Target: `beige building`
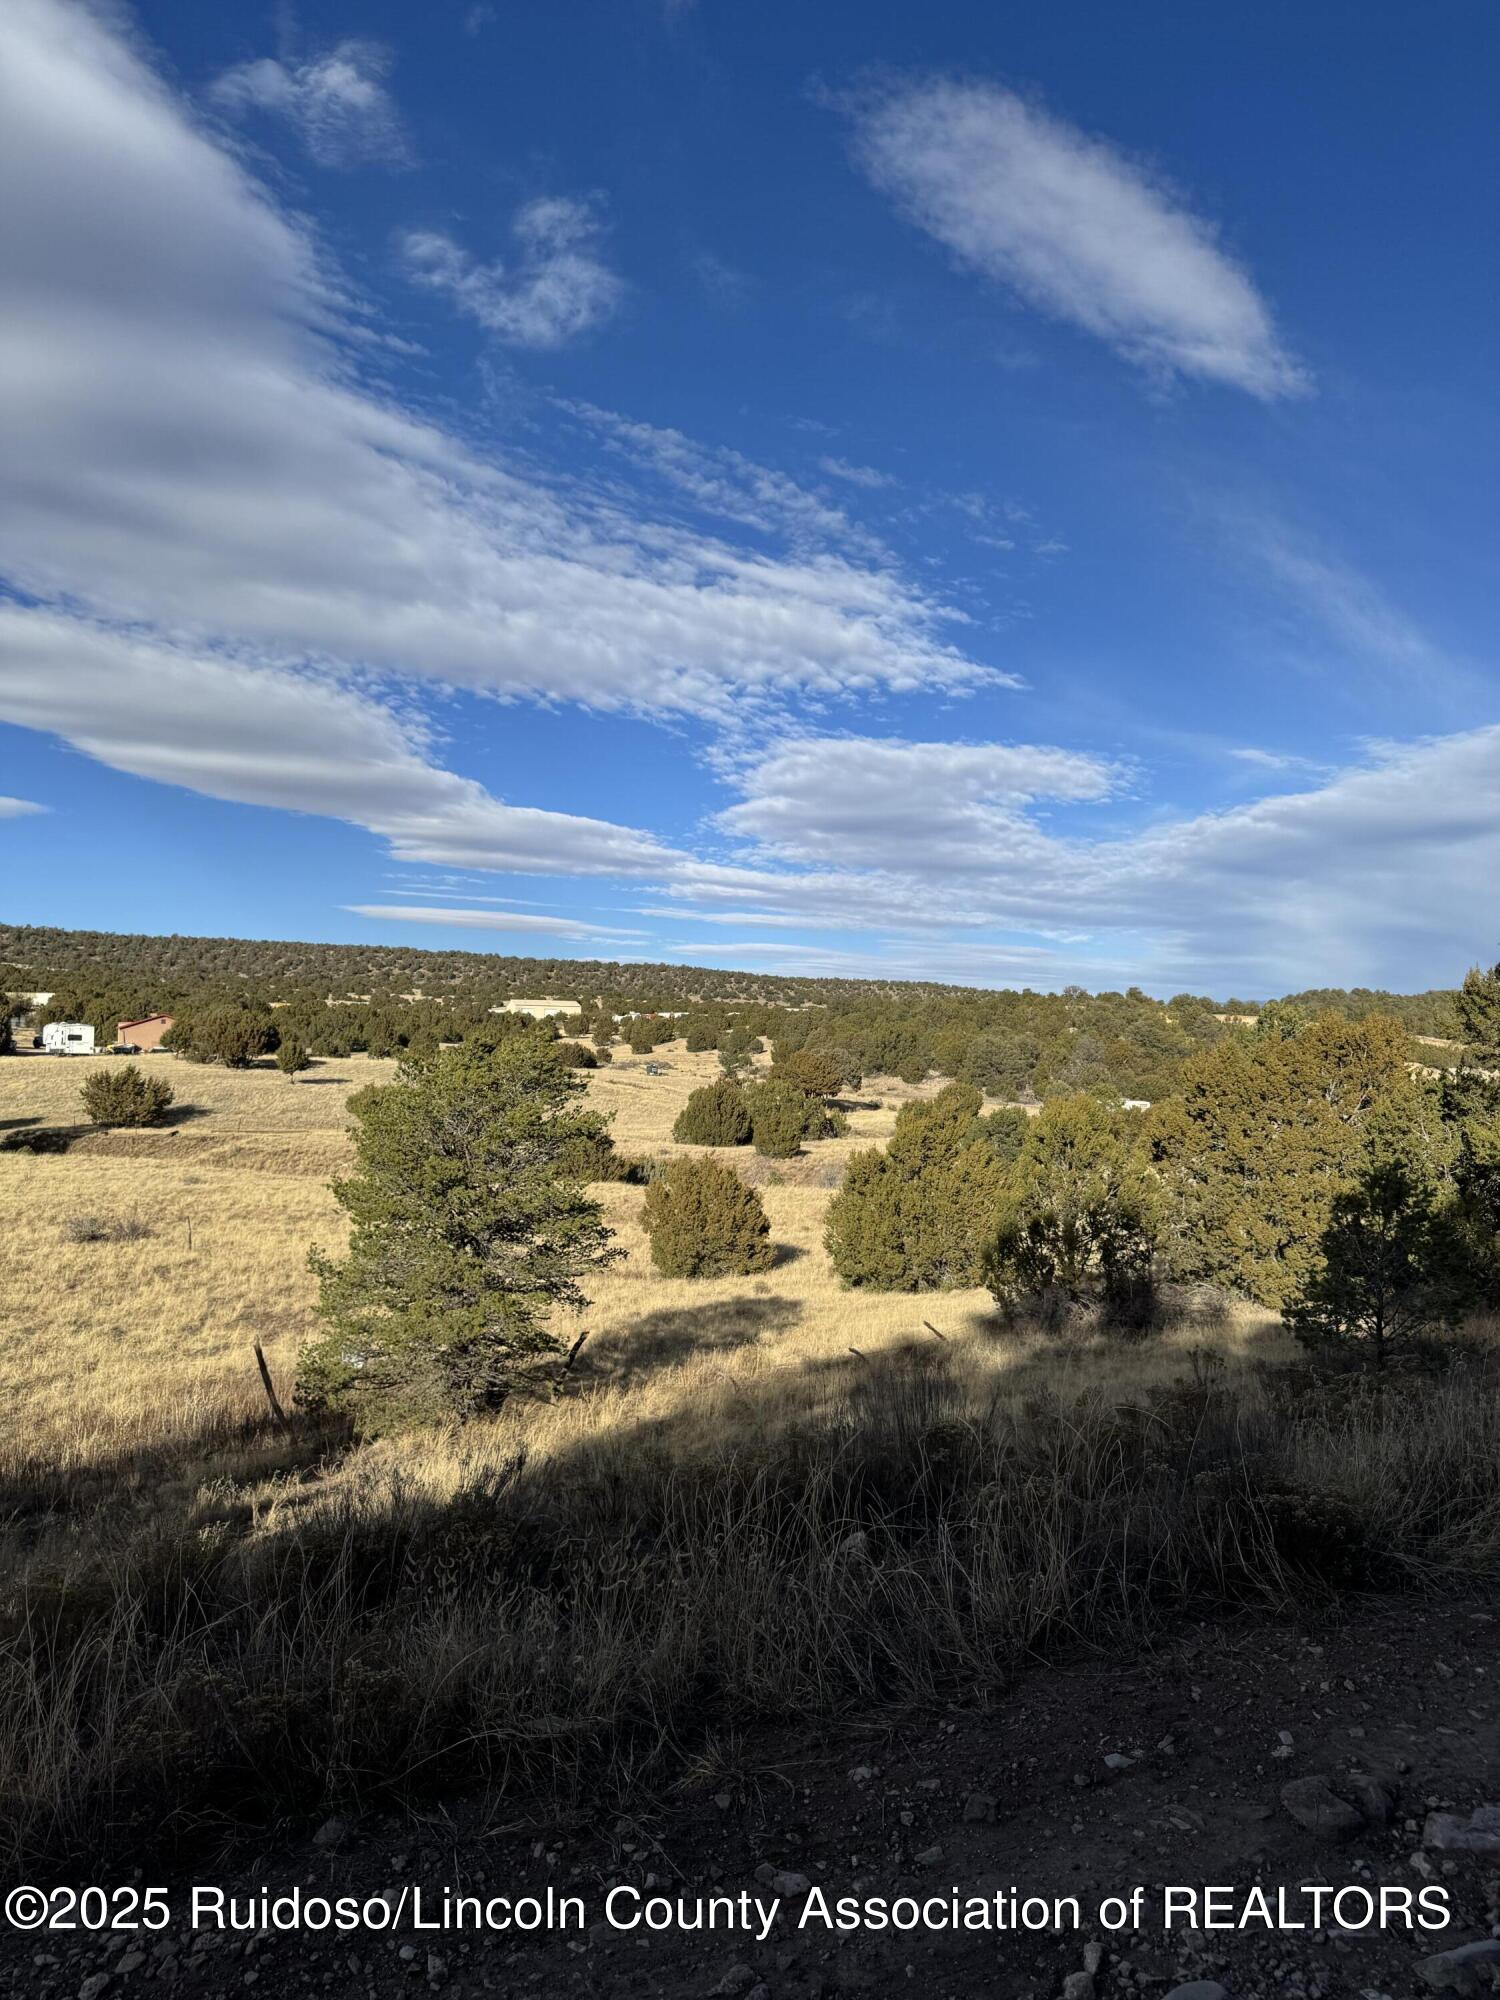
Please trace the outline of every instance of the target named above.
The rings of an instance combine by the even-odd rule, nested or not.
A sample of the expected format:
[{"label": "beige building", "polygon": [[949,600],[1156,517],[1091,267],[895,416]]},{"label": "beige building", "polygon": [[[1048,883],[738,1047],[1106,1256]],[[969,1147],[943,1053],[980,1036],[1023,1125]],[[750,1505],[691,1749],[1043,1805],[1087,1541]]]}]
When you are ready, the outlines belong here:
[{"label": "beige building", "polygon": [[125,1020],[117,1023],[117,1043],[132,1045],[142,1051],[158,1048],[164,1034],[174,1025],[174,1017],[164,1014],[154,1014],[134,1020]]},{"label": "beige building", "polygon": [[509,999],[499,1011],[522,1014],[534,1019],[543,1019],[558,1016],[578,1016],[583,1012],[580,1002],[569,999],[544,997],[537,999]]}]

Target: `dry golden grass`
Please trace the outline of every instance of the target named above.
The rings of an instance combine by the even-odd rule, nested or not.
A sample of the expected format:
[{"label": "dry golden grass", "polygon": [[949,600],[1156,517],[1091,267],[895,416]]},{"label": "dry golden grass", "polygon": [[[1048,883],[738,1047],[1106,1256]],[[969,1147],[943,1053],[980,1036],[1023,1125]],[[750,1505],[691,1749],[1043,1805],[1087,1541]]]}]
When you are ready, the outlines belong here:
[{"label": "dry golden grass", "polygon": [[[66,1153],[0,1152],[0,1211],[8,1218],[0,1274],[0,1318],[18,1334],[0,1347],[0,1395],[11,1414],[11,1448],[67,1468],[102,1462],[141,1444],[215,1434],[264,1408],[251,1348],[262,1341],[278,1382],[290,1384],[300,1344],[315,1328],[309,1247],[337,1248],[345,1227],[326,1182],[349,1165],[347,1097],[394,1074],[394,1064],[361,1057],[323,1062],[294,1084],[267,1065],[239,1073],[156,1056],[146,1066],[173,1084],[177,1123],[158,1132],[80,1132]],[[579,1378],[590,1385],[638,1391],[649,1381],[674,1401],[694,1385],[786,1365],[806,1375],[924,1334],[924,1318],[952,1340],[971,1336],[999,1354],[989,1296],[980,1290],[917,1298],[844,1291],[821,1243],[825,1211],[850,1151],[888,1139],[901,1103],[939,1088],[879,1079],[866,1086],[846,1137],[820,1142],[792,1161],[770,1162],[739,1148],[723,1154],[760,1186],[779,1254],[775,1268],[756,1279],[667,1280],[654,1270],[639,1219],[644,1189],[616,1184],[598,1190],[626,1257],[594,1280]],[[587,1077],[590,1105],[609,1114],[617,1144],[627,1154],[677,1155],[670,1127],[691,1090],[718,1075],[717,1057],[672,1046],[651,1059],[665,1066],[656,1077],[628,1053]],[[77,1127],[79,1089],[92,1068],[119,1059],[28,1057],[0,1064],[0,1132]],[[151,1233],[136,1241],[71,1242],[70,1227],[79,1217],[142,1221]],[[1232,1349],[1266,1330],[1247,1320],[1214,1331]]]},{"label": "dry golden grass", "polygon": [[[319,1060],[307,1074],[290,1083],[267,1061],[242,1072],[192,1063],[169,1055],[153,1054],[136,1063],[148,1075],[166,1078],[176,1096],[168,1129],[150,1135],[161,1144],[174,1137],[214,1138],[345,1132],[347,1096],[368,1083],[388,1081],[395,1073],[395,1063],[361,1056]],[[0,1064],[0,1131],[34,1125],[77,1128],[83,1122],[78,1093],[89,1074],[122,1067],[120,1057],[56,1057],[30,1053]]]},{"label": "dry golden grass", "polygon": [[[178,1162],[64,1155],[0,1160],[8,1217],[2,1314],[13,1335],[0,1350],[0,1386],[18,1441],[34,1452],[47,1441],[61,1464],[87,1464],[168,1430],[188,1434],[263,1406],[251,1345],[260,1339],[277,1374],[290,1377],[299,1341],[312,1325],[313,1284],[305,1263],[310,1242],[335,1248],[343,1232],[325,1185],[316,1179],[261,1170],[194,1171]],[[65,1225],[78,1216],[143,1221],[152,1233],[134,1241],[71,1242]]]},{"label": "dry golden grass", "polygon": [[[146,1067],[172,1083],[180,1122],[152,1132],[81,1132],[65,1153],[0,1152],[0,1212],[7,1218],[0,1262],[0,1320],[12,1334],[0,1349],[0,1383],[12,1449],[53,1456],[61,1467],[97,1463],[146,1440],[201,1434],[264,1408],[251,1345],[260,1339],[279,1378],[290,1379],[299,1343],[312,1327],[314,1290],[306,1262],[309,1246],[338,1247],[344,1225],[325,1183],[349,1164],[346,1100],[353,1090],[393,1075],[394,1064],[361,1058],[323,1064],[293,1085],[272,1068],[234,1072],[153,1056]],[[0,1133],[77,1127],[82,1081],[112,1058],[27,1057],[0,1064]],[[131,1241],[73,1242],[69,1230],[82,1217],[142,1222],[151,1233]]]},{"label": "dry golden grass", "polygon": [[[284,1381],[313,1319],[308,1243],[337,1244],[344,1226],[324,1178],[346,1160],[345,1098],[389,1064],[326,1064],[320,1087],[170,1064],[178,1095],[202,1111],[172,1132],[87,1136],[65,1154],[0,1153],[3,1248],[0,1476],[11,1517],[0,1541],[0,1851],[9,1860],[102,1860],[180,1831],[323,1817],[331,1808],[487,1787],[503,1811],[618,1810],[753,1723],[966,1698],[1068,1637],[1125,1645],[1178,1606],[1262,1605],[1365,1581],[1492,1583],[1500,1576],[1500,1381],[1483,1353],[1391,1397],[1255,1366],[1286,1351],[1282,1334],[1258,1316],[1213,1311],[1147,1341],[1004,1332],[981,1292],[904,1297],[842,1292],[823,1252],[824,1162],[889,1133],[903,1086],[877,1087],[851,1134],[784,1165],[732,1156],[759,1178],[781,1261],[753,1280],[663,1281],[651,1267],[638,1217],[644,1190],[614,1183],[600,1192],[627,1256],[594,1282],[588,1344],[554,1400],[513,1398],[493,1419],[359,1444],[301,1417],[284,1435],[265,1420],[250,1350],[259,1337]],[[659,1078],[628,1059],[589,1080],[625,1151],[671,1152],[670,1121],[714,1061],[672,1050]],[[21,1117],[71,1125],[85,1063],[0,1063],[0,1131]],[[86,1215],[149,1224],[137,1240],[70,1241],[69,1220]]]}]

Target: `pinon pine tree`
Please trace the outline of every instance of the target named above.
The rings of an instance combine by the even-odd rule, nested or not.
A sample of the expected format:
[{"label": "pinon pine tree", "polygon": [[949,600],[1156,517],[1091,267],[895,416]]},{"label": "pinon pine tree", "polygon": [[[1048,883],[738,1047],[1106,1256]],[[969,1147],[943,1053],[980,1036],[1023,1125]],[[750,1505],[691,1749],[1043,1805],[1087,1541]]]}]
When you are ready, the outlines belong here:
[{"label": "pinon pine tree", "polygon": [[326,1333],[304,1352],[297,1393],[304,1408],[353,1410],[365,1430],[450,1414],[469,1416],[500,1405],[526,1367],[560,1347],[551,1322],[556,1310],[582,1307],[584,1276],[616,1256],[598,1206],[569,1167],[569,1150],[602,1134],[602,1118],[573,1108],[582,1088],[541,1038],[519,1035],[491,1051],[464,1044],[405,1059],[393,1084],[368,1088],[351,1099],[357,1171],[332,1190],[353,1223],[347,1257],[311,1256]]}]

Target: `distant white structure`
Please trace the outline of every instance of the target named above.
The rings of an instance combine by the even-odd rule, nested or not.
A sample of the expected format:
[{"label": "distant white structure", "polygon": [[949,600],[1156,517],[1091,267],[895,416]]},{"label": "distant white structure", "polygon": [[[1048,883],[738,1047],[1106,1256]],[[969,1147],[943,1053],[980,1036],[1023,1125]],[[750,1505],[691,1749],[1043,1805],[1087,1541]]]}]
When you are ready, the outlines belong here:
[{"label": "distant white structure", "polygon": [[1122,1108],[1129,1110],[1143,1110],[1152,1108],[1152,1101],[1133,1098],[1122,1098],[1120,1102]]},{"label": "distant white structure", "polygon": [[52,1022],[42,1028],[42,1044],[44,1051],[57,1054],[93,1053],[95,1049],[95,1031],[91,1024],[71,1022]]},{"label": "distant white structure", "polygon": [[582,1004],[575,1000],[549,997],[536,999],[509,999],[504,1003],[503,1008],[490,1010],[524,1015],[533,1019],[544,1019],[559,1016],[578,1016],[582,1014]]}]

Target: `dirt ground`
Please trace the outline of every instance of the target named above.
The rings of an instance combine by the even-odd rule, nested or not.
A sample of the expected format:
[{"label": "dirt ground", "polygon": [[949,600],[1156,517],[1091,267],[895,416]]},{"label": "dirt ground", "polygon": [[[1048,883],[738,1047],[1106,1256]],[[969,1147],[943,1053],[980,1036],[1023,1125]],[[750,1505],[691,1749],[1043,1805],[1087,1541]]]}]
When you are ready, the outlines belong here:
[{"label": "dirt ground", "polygon": [[[609,1825],[487,1826],[482,1802],[460,1801],[416,1824],[396,1816],[327,1826],[272,1858],[204,1855],[174,1872],[149,1867],[136,1881],[168,1884],[175,1920],[161,1936],[0,1932],[0,1990],[47,2000],[159,1989],[197,1994],[381,1996],[401,1992],[682,1996],[736,1993],[758,2000],[914,1993],[926,2000],[1040,2000],[1163,1994],[1184,1980],[1218,1980],[1236,2000],[1400,1999],[1434,1990],[1423,1959],[1500,1933],[1500,1856],[1451,1855],[1422,1845],[1427,1815],[1500,1801],[1500,1605],[1371,1599],[1319,1624],[1274,1619],[1178,1626],[1141,1658],[1082,1657],[1037,1668],[961,1710],[864,1717],[818,1736],[752,1736],[724,1745],[686,1793]],[[399,1897],[419,1885],[431,1916],[445,1889],[478,1899],[554,1892],[584,1900],[584,1927],[531,1936],[414,1930],[407,1919],[392,1933],[316,1936],[253,1928],[235,1935],[187,1927],[191,1883],[251,1892]],[[792,1870],[827,1897],[1031,1895],[1078,1900],[1078,1929],[836,1933],[798,1919],[807,1893],[765,1879]],[[783,1896],[764,1942],[751,1930],[642,1934],[604,1921],[610,1888],[676,1898]],[[1346,1897],[1347,1928],[1315,1923],[1305,1884],[1430,1892],[1441,1929],[1365,1928]],[[1319,1773],[1379,1807],[1344,1837],[1300,1826],[1280,1801],[1283,1786]],[[1169,1933],[1159,1920],[1163,1887],[1224,1889],[1223,1928],[1194,1928],[1186,1906]],[[1145,1888],[1143,1928],[1110,1933],[1097,1919],[1101,1898]],[[1252,1887],[1307,1928],[1235,1927]],[[1443,1990],[1490,1992],[1482,1967],[1469,1984]]]}]

